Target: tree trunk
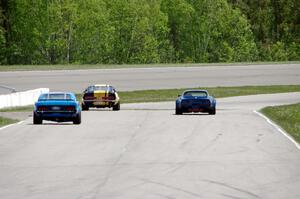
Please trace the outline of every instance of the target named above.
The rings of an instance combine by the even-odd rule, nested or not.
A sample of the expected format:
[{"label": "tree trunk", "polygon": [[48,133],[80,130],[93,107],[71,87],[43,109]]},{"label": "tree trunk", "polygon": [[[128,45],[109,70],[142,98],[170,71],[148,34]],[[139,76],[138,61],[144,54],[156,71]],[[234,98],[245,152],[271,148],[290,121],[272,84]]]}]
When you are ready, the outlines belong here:
[{"label": "tree trunk", "polygon": [[69,26],[68,34],[67,49],[67,63],[69,64],[71,60],[71,49],[72,35],[72,22]]}]

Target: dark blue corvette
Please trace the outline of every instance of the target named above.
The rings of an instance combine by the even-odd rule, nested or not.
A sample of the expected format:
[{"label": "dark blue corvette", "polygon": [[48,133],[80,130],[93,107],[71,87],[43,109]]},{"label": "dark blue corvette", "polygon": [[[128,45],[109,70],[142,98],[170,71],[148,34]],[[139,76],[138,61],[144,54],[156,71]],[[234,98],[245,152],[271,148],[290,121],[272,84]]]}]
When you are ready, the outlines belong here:
[{"label": "dark blue corvette", "polygon": [[185,90],[181,96],[180,94],[176,100],[176,109],[175,113],[178,114],[188,113],[199,112],[206,112],[210,114],[215,115],[216,113],[216,101],[214,97],[210,96],[206,90]]},{"label": "dark blue corvette", "polygon": [[35,104],[33,114],[33,123],[36,124],[42,124],[43,120],[47,120],[51,121],[62,122],[72,121],[75,124],[80,124],[81,122],[81,109],[79,103],[76,99],[75,95],[72,93],[55,92],[51,92],[49,93],[41,94],[38,100]]}]

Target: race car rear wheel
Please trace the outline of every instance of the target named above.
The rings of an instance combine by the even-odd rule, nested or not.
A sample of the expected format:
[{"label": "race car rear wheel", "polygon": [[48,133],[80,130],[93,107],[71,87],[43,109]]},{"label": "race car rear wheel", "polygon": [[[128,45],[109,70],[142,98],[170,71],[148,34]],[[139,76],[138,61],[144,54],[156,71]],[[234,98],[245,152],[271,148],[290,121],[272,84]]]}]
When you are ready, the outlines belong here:
[{"label": "race car rear wheel", "polygon": [[77,114],[76,118],[73,120],[73,124],[81,124],[81,114],[79,114],[81,113]]},{"label": "race car rear wheel", "polygon": [[216,113],[216,108],[214,108],[210,110],[209,113],[211,115],[215,115]]},{"label": "race car rear wheel", "polygon": [[89,110],[89,107],[84,104],[81,104],[81,107],[83,111],[85,111]]},{"label": "race car rear wheel", "polygon": [[33,117],[33,124],[42,124],[43,121],[41,117],[40,117],[36,114],[34,112]]},{"label": "race car rear wheel", "polygon": [[120,109],[120,102],[117,103],[117,104],[113,106],[113,111],[119,111]]},{"label": "race car rear wheel", "polygon": [[182,115],[183,113],[181,109],[176,106],[175,114],[178,115]]}]

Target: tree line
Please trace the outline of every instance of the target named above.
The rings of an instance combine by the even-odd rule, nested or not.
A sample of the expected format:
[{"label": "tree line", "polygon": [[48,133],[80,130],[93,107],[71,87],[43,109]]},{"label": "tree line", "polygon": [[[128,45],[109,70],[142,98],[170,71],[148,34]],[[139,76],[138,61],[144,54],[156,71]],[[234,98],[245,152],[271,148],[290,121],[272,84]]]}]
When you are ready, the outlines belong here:
[{"label": "tree line", "polygon": [[1,0],[0,9],[0,64],[131,64],[166,63],[200,63],[223,62],[274,61],[300,60],[300,0],[295,0]]}]

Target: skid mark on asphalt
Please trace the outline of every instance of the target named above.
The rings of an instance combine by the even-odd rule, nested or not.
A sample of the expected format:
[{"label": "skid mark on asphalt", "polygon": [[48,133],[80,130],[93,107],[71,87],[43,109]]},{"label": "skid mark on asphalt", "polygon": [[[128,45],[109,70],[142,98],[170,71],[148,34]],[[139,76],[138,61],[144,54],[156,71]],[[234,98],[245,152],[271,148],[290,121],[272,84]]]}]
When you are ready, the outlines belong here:
[{"label": "skid mark on asphalt", "polygon": [[153,194],[153,195],[161,197],[168,199],[176,199],[176,198],[169,196],[161,194]]},{"label": "skid mark on asphalt", "polygon": [[[189,143],[195,139],[193,139],[197,134],[198,136],[199,131],[198,130],[200,127],[203,131],[203,125],[199,123],[196,123],[191,131],[191,133],[185,137],[183,143],[181,144],[181,148],[183,148]],[[213,137],[211,141],[203,148],[204,151],[208,149],[208,148],[212,146],[219,140],[222,135],[223,137],[223,134],[222,133],[218,133],[217,135]],[[198,114],[188,114],[191,116],[198,116]],[[207,115],[199,114],[205,116],[209,116],[211,115]]]},{"label": "skid mark on asphalt", "polygon": [[222,193],[221,195],[227,198],[236,199],[244,199],[239,197],[238,197],[227,194]]},{"label": "skid mark on asphalt", "polygon": [[258,134],[257,137],[256,142],[260,142],[263,135],[264,134]]},{"label": "skid mark on asphalt", "polygon": [[197,130],[199,126],[200,125],[196,122],[194,125],[193,130],[192,128],[191,133],[184,138],[184,142],[181,144],[181,148],[183,148],[191,141],[194,136],[198,131]]},{"label": "skid mark on asphalt", "polygon": [[140,129],[145,123],[148,119],[149,114],[147,111],[146,114],[143,119],[133,132],[127,143],[125,145],[123,149],[120,153],[118,157],[117,157],[115,162],[112,164],[110,169],[107,173],[104,179],[96,188],[94,196],[91,198],[97,198],[97,196],[101,190],[101,188],[105,186],[106,182],[107,183],[111,176],[116,166],[120,161],[128,149],[133,140],[134,140],[140,131]]},{"label": "skid mark on asphalt", "polygon": [[177,164],[174,166],[172,166],[174,167],[165,173],[167,174],[172,174],[186,166],[186,163],[181,163],[183,164]]},{"label": "skid mark on asphalt", "polygon": [[220,138],[221,138],[223,134],[221,133],[217,134],[206,146],[202,147],[204,148],[200,151],[202,151],[202,153],[206,151],[211,147],[215,145]]},{"label": "skid mark on asphalt", "polygon": [[218,185],[224,187],[240,192],[249,195],[247,196],[251,196],[255,198],[261,198],[261,197],[251,192],[237,187],[221,182],[219,182],[211,180],[203,180],[201,181],[206,182],[212,184]]},{"label": "skid mark on asphalt", "polygon": [[242,153],[244,153],[250,150],[249,147],[242,146],[242,147],[239,148],[239,149],[229,152],[222,154],[225,155],[232,155]]},{"label": "skid mark on asphalt", "polygon": [[193,196],[197,198],[203,198],[200,194],[183,189],[179,187],[174,186],[159,182],[157,182],[147,179],[141,178],[137,178],[140,180],[149,184],[152,184],[167,188],[178,192],[178,191],[184,193],[188,195]]}]

